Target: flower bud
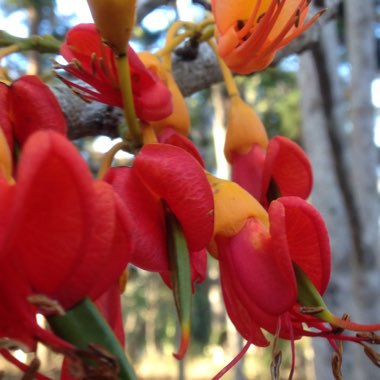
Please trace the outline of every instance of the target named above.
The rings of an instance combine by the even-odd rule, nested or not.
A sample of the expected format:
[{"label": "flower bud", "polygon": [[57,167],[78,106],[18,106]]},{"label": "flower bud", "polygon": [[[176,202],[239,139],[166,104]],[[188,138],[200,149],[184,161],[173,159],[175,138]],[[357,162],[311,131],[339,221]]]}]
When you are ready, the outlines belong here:
[{"label": "flower bud", "polygon": [[107,45],[109,45],[117,55],[124,55],[126,52],[127,46],[134,23],[135,16],[136,0],[87,0],[91,12],[98,30]]},{"label": "flower bud", "polygon": [[268,138],[264,127],[261,121],[253,110],[238,96],[232,96],[228,116],[228,121],[226,139],[224,150],[225,156],[230,163],[234,152],[241,154],[248,153],[254,143],[265,149],[268,143]]},{"label": "flower bud", "polygon": [[139,57],[147,68],[155,73],[164,83],[172,95],[173,111],[170,115],[163,119],[149,123],[159,135],[166,127],[170,127],[185,136],[189,135],[190,125],[190,117],[186,102],[171,72],[165,69],[157,57],[149,52],[139,53]]}]

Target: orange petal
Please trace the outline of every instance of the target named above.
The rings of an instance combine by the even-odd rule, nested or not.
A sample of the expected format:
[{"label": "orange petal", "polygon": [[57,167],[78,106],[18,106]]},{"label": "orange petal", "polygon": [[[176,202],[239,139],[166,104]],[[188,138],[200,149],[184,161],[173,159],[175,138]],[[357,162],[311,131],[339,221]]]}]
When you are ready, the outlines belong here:
[{"label": "orange petal", "polygon": [[234,182],[224,180],[208,175],[208,178],[214,195],[215,217],[214,236],[220,235],[226,237],[236,235],[244,226],[248,218],[254,217],[260,220],[264,225],[268,225],[268,217],[265,210],[255,198],[254,198],[246,191]]},{"label": "orange petal", "polygon": [[158,134],[166,127],[170,127],[185,136],[188,135],[190,128],[190,115],[184,98],[171,72],[166,70],[162,65],[157,56],[148,52],[140,52],[138,55],[146,67],[157,75],[161,79],[172,95],[173,111],[169,116],[160,120],[150,122],[150,124]]},{"label": "orange petal", "polygon": [[238,96],[231,97],[231,102],[228,114],[228,120],[226,138],[224,150],[225,156],[230,163],[231,161],[233,153],[244,154],[250,151],[253,144],[257,144],[264,148],[266,148],[268,141],[267,135],[264,127],[261,121],[251,107],[247,104]]}]

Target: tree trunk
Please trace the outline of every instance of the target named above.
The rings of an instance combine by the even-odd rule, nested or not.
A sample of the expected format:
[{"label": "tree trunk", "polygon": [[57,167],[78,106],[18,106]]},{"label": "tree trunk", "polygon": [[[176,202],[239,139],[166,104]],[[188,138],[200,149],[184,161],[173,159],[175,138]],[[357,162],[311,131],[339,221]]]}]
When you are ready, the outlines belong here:
[{"label": "tree trunk", "polygon": [[[315,182],[311,199],[313,203],[323,216],[326,222],[330,235],[332,251],[332,273],[329,287],[324,297],[328,306],[339,315],[348,310],[352,311],[352,293],[353,289],[352,282],[352,253],[354,249],[345,201],[339,184],[339,180],[336,170],[336,159],[328,128],[328,120],[324,107],[324,95],[321,91],[319,73],[317,68],[319,64],[311,52],[307,52],[300,58],[301,68],[299,77],[302,94],[303,136],[304,144],[313,166]],[[316,377],[320,379],[331,379],[331,355],[332,351],[325,340],[314,340]],[[350,374],[355,368],[354,361],[346,360],[344,366],[344,373]]]},{"label": "tree trunk", "polygon": [[[346,28],[349,50],[349,59],[352,69],[351,98],[349,120],[344,110],[345,101],[337,69],[339,65],[336,22],[324,25],[320,40],[311,51],[301,57],[300,83],[302,96],[302,103],[304,143],[313,165],[315,180],[312,201],[324,216],[330,233],[332,252],[332,276],[329,288],[325,297],[332,311],[337,314],[348,312],[353,320],[368,322],[378,320],[379,289],[378,242],[378,196],[376,188],[376,151],[373,140],[373,118],[370,85],[373,78],[374,56],[372,35],[371,18],[375,12],[371,0],[361,3],[359,12],[357,1],[345,1],[347,21]],[[345,379],[377,378],[378,371],[359,348],[352,344],[345,347],[343,373]],[[317,379],[331,378],[327,371],[330,359],[326,356],[326,347],[320,347],[321,343],[315,342]],[[351,140],[347,142],[347,126],[352,126]]]},{"label": "tree trunk", "polygon": [[[39,34],[39,30],[41,21],[41,16],[38,9],[34,6],[30,5],[27,10],[28,11],[29,31],[30,36]],[[41,66],[40,55],[37,51],[31,51],[28,55],[28,61],[27,74],[32,75],[36,75],[40,74],[41,70]]]},{"label": "tree trunk", "polygon": [[371,0],[363,0],[360,4],[360,12],[356,0],[346,0],[345,14],[348,55],[351,68],[350,111],[350,117],[352,128],[351,140],[352,160],[351,171],[355,205],[357,214],[360,249],[359,254],[356,258],[357,283],[356,288],[357,300],[360,307],[362,321],[373,322],[379,318],[380,312],[379,304],[380,300],[379,293],[380,280],[379,271],[379,228],[378,224],[379,212],[379,195],[377,191],[377,176],[376,172],[377,152],[374,142],[374,111],[371,96],[371,85],[375,75],[376,60],[375,55],[375,40],[373,32],[375,9],[375,2]]}]

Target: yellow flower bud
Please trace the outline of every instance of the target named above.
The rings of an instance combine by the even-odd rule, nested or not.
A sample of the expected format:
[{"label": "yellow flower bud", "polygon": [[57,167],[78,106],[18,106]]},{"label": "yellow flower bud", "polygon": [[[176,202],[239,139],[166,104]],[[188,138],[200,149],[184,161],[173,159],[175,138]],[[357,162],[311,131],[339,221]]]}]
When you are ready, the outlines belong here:
[{"label": "yellow flower bud", "polygon": [[261,121],[251,107],[247,104],[238,96],[232,96],[228,116],[228,120],[226,138],[224,150],[225,155],[228,161],[231,162],[232,156],[233,153],[244,154],[248,152],[255,143],[266,149],[268,142],[268,138],[264,127]]},{"label": "yellow flower bud", "polygon": [[150,124],[158,134],[165,128],[169,127],[186,136],[188,135],[190,128],[190,117],[185,100],[178,86],[173,77],[172,73],[164,68],[157,56],[147,52],[143,52],[138,55],[146,67],[156,73],[159,78],[163,81],[171,93],[173,106],[173,111],[167,118],[152,122]]},{"label": "yellow flower bud", "polygon": [[134,25],[135,17],[136,0],[87,0],[91,12],[98,30],[107,45],[109,45],[117,55],[124,55],[126,52],[128,42]]},{"label": "yellow flower bud", "polygon": [[214,236],[220,235],[225,237],[234,236],[243,228],[248,218],[253,217],[260,220],[265,226],[269,225],[267,212],[259,202],[240,186],[234,182],[220,179],[209,174],[208,175],[208,179],[214,195],[214,214],[215,218],[214,231]]}]

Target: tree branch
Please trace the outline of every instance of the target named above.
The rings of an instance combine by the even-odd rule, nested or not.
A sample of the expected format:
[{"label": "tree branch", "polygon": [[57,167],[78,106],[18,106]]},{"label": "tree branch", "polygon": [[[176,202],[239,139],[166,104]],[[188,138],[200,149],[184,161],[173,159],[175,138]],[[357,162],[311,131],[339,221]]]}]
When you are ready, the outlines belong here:
[{"label": "tree branch", "polygon": [[[111,137],[117,136],[117,127],[122,121],[122,112],[118,109],[100,104],[96,102],[91,103],[87,103],[73,94],[71,90],[59,83],[54,82],[51,86],[52,90],[56,95],[68,122],[70,139],[74,139],[86,136],[107,135]],[[192,94],[207,88],[223,80],[216,58],[207,44],[201,44],[196,59],[187,62],[173,53],[173,74],[184,96],[189,96]],[[325,23],[334,18],[336,11],[335,7],[332,7],[310,28],[303,35],[277,54],[273,64],[276,65],[284,58],[290,55],[304,51],[310,48],[318,41],[321,29]],[[154,2],[148,0],[146,4],[161,4],[168,3],[168,1],[158,0]],[[144,2],[140,4],[143,6]]]}]

